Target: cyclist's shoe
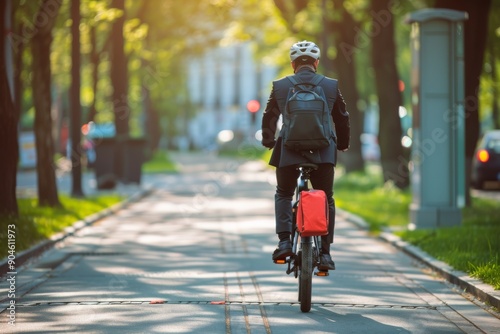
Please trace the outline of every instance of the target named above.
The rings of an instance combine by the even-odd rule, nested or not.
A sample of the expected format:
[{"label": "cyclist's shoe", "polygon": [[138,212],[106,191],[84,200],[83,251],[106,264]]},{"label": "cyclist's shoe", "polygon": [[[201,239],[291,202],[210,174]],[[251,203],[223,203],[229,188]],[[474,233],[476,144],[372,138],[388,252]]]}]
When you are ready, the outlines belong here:
[{"label": "cyclist's shoe", "polygon": [[318,267],[318,269],[322,271],[335,270],[335,264],[330,255],[328,254],[322,254],[320,257],[320,263]]},{"label": "cyclist's shoe", "polygon": [[292,248],[292,244],[290,240],[283,240],[279,242],[278,247],[274,252],[272,256],[273,261],[280,260],[285,260],[288,256],[292,256],[293,254]]}]

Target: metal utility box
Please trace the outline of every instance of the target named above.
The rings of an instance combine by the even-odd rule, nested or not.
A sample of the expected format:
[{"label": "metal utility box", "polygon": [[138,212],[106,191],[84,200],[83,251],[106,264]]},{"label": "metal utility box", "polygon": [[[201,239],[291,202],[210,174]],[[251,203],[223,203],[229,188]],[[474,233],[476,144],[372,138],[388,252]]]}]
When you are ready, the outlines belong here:
[{"label": "metal utility box", "polygon": [[424,9],[409,14],[405,21],[411,25],[411,42],[412,60],[411,77],[413,120],[413,139],[410,170],[413,199],[410,209],[410,229],[421,228],[432,228],[462,224],[461,209],[465,202],[465,163],[464,62],[463,21],[467,19],[467,13],[448,9]]}]

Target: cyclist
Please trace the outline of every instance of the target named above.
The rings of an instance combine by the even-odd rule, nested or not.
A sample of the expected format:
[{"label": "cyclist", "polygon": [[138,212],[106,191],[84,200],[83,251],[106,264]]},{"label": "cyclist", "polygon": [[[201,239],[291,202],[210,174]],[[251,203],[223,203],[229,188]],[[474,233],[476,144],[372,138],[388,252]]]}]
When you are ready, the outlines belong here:
[{"label": "cyclist", "polygon": [[[311,182],[314,189],[323,190],[327,195],[329,207],[329,234],[321,237],[321,254],[319,270],[334,270],[335,266],[330,253],[330,244],[333,243],[335,220],[335,205],[333,195],[334,169],[337,161],[337,150],[345,151],[349,148],[350,132],[349,114],[346,110],[346,106],[340,91],[337,87],[335,79],[325,77],[319,84],[324,91],[335,126],[336,138],[332,138],[328,147],[314,151],[298,152],[286,148],[282,143],[282,133],[275,139],[278,118],[284,111],[289,89],[293,84],[286,77],[272,82],[272,88],[262,120],[262,145],[270,149],[274,149],[269,164],[276,167],[276,174],[277,184],[275,196],[275,210],[276,230],[279,240],[278,246],[272,256],[272,260],[279,260],[293,255],[291,238],[292,220],[292,201],[299,172],[296,168],[298,164],[308,162],[317,164],[319,168],[311,173]],[[300,78],[299,82],[310,82],[316,73],[320,57],[320,49],[315,43],[308,41],[301,41],[292,45],[289,53],[293,70],[295,76]]]}]

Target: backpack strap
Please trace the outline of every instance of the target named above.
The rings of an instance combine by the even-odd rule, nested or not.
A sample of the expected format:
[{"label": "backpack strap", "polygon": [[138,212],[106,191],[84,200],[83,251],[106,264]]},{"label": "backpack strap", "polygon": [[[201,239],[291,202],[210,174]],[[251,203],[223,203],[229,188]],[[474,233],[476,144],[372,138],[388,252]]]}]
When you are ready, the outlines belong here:
[{"label": "backpack strap", "polygon": [[289,75],[291,76],[287,76],[287,79],[292,82],[293,85],[295,86],[300,84],[298,80],[296,79],[294,75]]},{"label": "backpack strap", "polygon": [[326,77],[323,75],[316,74],[314,78],[311,83],[312,85],[317,86],[318,86],[321,81]]},{"label": "backpack strap", "polygon": [[[323,75],[316,74],[311,82],[304,82],[299,78],[301,77],[297,77],[294,75],[287,76],[287,79],[292,82],[293,85],[295,86],[301,84],[307,84],[315,86],[318,86],[320,82],[324,79],[325,76]],[[296,79],[298,78],[299,80]]]}]

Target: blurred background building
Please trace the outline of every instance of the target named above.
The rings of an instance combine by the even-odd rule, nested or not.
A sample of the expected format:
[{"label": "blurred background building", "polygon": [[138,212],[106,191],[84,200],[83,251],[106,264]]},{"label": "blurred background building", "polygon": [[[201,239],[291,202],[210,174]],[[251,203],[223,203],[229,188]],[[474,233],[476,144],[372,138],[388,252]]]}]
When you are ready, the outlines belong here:
[{"label": "blurred background building", "polygon": [[[269,94],[272,80],[276,79],[278,71],[275,66],[267,65],[256,61],[249,43],[242,43],[217,48],[210,50],[201,56],[190,60],[187,67],[188,75],[187,86],[191,102],[197,109],[197,114],[189,122],[186,137],[179,138],[179,149],[195,148],[200,149],[210,149],[217,141],[218,134],[224,130],[232,130],[236,137],[252,137],[260,127],[260,118]],[[257,100],[260,106],[258,112],[252,113],[247,108],[248,101]]]}]

